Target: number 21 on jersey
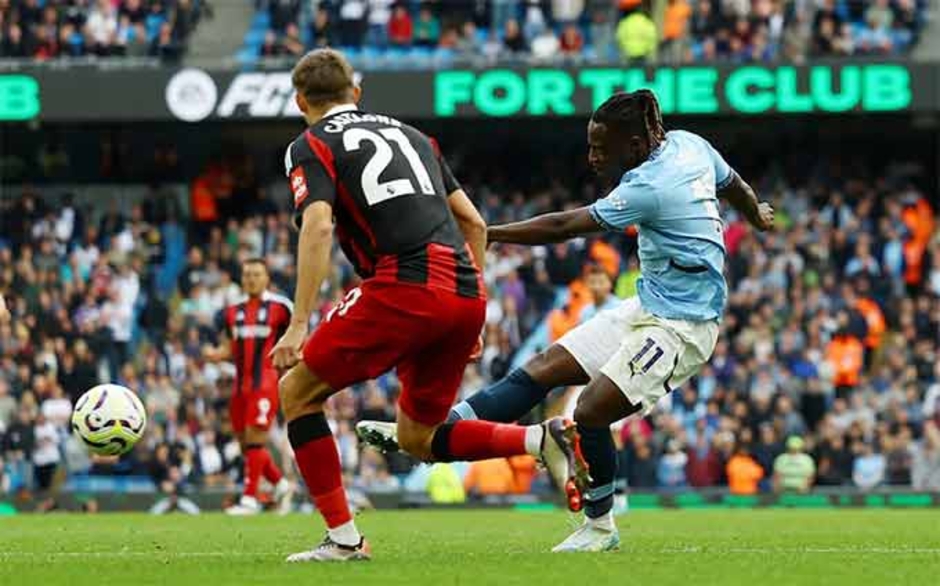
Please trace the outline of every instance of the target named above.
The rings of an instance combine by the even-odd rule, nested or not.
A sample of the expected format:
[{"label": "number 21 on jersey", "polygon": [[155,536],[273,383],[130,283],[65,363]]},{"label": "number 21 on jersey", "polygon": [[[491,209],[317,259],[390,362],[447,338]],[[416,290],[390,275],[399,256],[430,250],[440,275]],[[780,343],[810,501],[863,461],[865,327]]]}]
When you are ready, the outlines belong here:
[{"label": "number 21 on jersey", "polygon": [[[361,179],[361,188],[367,202],[372,206],[396,197],[421,193],[427,195],[434,195],[435,191],[431,178],[419,155],[403,131],[398,128],[383,128],[377,132],[361,128],[350,128],[343,133],[343,144],[346,151],[351,152],[359,150],[364,142],[371,142],[376,150],[363,169]],[[411,179],[403,177],[380,182],[380,177],[394,160],[394,152],[391,143],[395,144],[404,156],[418,184],[417,189]]]}]

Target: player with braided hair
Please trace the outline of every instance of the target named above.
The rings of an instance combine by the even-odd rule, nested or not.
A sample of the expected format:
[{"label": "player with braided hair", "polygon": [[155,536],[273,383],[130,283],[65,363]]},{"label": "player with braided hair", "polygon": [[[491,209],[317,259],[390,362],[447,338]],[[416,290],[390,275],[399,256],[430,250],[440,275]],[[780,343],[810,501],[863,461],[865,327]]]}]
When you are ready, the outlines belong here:
[{"label": "player with braided hair", "polygon": [[[641,277],[637,284],[638,295],[615,308],[600,312],[502,380],[454,407],[450,419],[480,419],[508,422],[522,417],[555,387],[584,385],[574,416],[591,476],[590,490],[585,496],[586,523],[553,551],[606,551],[619,546],[619,536],[611,514],[617,458],[609,425],[629,416],[648,413],[660,398],[698,373],[713,352],[728,291],[723,275],[725,249],[718,197],[724,198],[758,230],[769,230],[773,223],[773,208],[759,201],[751,187],[741,179],[706,140],[687,131],[665,131],[658,102],[650,90],[614,94],[595,111],[588,125],[588,162],[601,177],[617,183],[607,196],[587,207],[537,216],[528,220],[487,228],[488,241],[533,245],[559,242],[604,231],[621,231],[630,226],[638,228]],[[393,430],[372,421],[357,426],[362,439],[387,449],[396,445]]]}]

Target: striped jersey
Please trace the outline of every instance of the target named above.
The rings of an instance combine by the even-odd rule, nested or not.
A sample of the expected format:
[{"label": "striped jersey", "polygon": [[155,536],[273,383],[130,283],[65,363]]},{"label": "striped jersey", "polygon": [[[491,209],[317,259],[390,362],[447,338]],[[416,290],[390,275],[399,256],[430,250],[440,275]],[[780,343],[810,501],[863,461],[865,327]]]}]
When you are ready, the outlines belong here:
[{"label": "striped jersey", "polygon": [[219,332],[225,332],[230,340],[232,359],[236,368],[235,392],[251,392],[261,389],[277,388],[279,375],[269,356],[271,351],[290,323],[293,307],[291,302],[285,297],[267,291],[258,297],[246,297],[222,310],[216,318],[216,326]]},{"label": "striped jersey", "polygon": [[448,205],[448,197],[460,188],[434,140],[414,128],[388,116],[364,112],[351,105],[334,107],[316,124],[306,130],[289,145],[285,157],[285,167],[293,196],[298,226],[307,206],[316,201],[324,201],[332,207],[337,238],[345,254],[362,278],[409,283],[448,290],[464,297],[484,297],[481,275]]}]

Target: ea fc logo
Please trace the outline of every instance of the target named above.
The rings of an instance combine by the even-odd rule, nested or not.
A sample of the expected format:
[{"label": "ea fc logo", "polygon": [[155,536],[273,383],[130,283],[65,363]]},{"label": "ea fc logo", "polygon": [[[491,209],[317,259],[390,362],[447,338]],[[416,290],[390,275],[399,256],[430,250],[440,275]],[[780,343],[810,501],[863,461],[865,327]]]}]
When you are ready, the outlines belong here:
[{"label": "ea fc logo", "polygon": [[167,106],[173,115],[182,120],[189,122],[198,122],[210,116],[214,110],[218,97],[216,85],[210,75],[200,69],[188,68],[180,71],[172,77],[165,90],[165,98]]}]

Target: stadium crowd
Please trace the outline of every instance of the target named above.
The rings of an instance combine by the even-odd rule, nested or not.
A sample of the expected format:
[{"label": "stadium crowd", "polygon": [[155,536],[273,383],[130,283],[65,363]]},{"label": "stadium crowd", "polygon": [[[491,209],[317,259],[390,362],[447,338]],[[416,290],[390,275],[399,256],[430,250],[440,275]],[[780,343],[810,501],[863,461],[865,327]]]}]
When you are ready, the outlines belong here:
[{"label": "stadium crowd", "polygon": [[190,35],[200,20],[212,7],[204,0],[0,0],[0,58],[18,58],[42,61],[59,58],[70,58],[86,56],[109,57],[157,57],[170,61],[179,59],[185,50]]},{"label": "stadium crowd", "polygon": [[480,0],[255,0],[268,28],[263,40],[251,49],[263,57],[298,56],[311,47],[339,46],[352,56],[387,55],[393,64],[434,52],[439,56],[469,59],[550,61],[619,59],[635,64],[654,62],[678,63],[723,61],[735,63],[785,61],[802,63],[809,57],[835,57],[855,55],[887,55],[905,52],[915,41],[925,21],[926,2],[922,0],[824,0],[817,2],[770,0]]},{"label": "stadium crowd", "polygon": [[[727,275],[732,295],[715,356],[701,375],[665,399],[650,417],[615,428],[622,483],[634,490],[720,486],[742,494],[771,489],[806,490],[814,485],[855,486],[863,490],[889,484],[940,491],[940,361],[936,361],[940,328],[940,239],[936,235],[936,216],[926,198],[897,166],[877,177],[823,172],[796,186],[774,173],[757,183],[778,209],[778,231],[765,235],[754,234],[732,211],[726,215]],[[239,295],[239,260],[260,255],[267,259],[275,288],[289,294],[293,291],[294,263],[290,213],[268,197],[244,162],[216,162],[190,185],[190,216],[185,216],[170,193],[156,187],[137,205],[92,212],[66,195],[56,202],[29,191],[0,200],[0,288],[14,316],[0,330],[0,494],[49,493],[67,474],[147,475],[166,492],[202,485],[234,489],[241,471],[239,448],[232,436],[225,407],[233,370],[203,359],[204,345],[216,342],[213,316]],[[490,295],[483,360],[468,367],[460,394],[471,394],[596,311],[634,293],[638,274],[635,232],[536,248],[505,246],[490,249],[486,277]],[[426,489],[442,500],[462,498],[463,493],[498,494],[547,490],[547,481],[529,459],[427,468],[401,455],[383,456],[359,447],[352,428],[358,419],[393,419],[399,385],[393,373],[332,398],[328,409],[350,486],[368,490]],[[70,409],[77,396],[99,381],[116,381],[139,392],[151,420],[145,441],[118,463],[92,462],[69,432]],[[570,190],[559,181],[538,192],[517,191],[496,183],[468,183],[488,222],[505,222],[594,198],[594,189]],[[349,264],[337,252],[334,277],[322,295],[322,316],[357,282]],[[578,389],[558,389],[534,418],[570,410]],[[281,427],[272,433],[286,469],[290,469],[289,447]]]}]

